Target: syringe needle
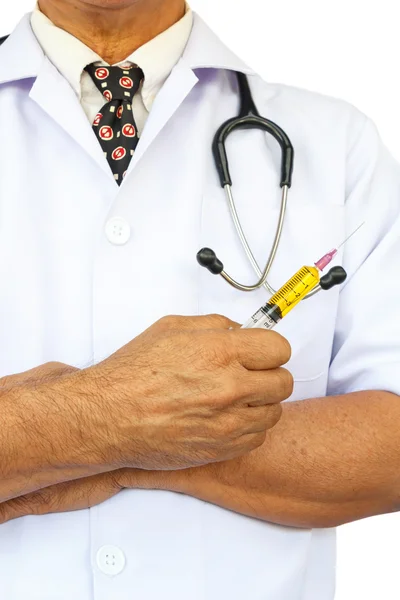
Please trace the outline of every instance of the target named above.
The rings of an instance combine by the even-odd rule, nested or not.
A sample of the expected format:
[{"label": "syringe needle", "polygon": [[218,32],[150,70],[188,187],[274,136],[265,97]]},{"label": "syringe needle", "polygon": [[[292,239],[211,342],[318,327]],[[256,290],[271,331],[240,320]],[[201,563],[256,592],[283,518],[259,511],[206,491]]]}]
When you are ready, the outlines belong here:
[{"label": "syringe needle", "polygon": [[362,222],[341,244],[326,254],[316,262],[314,263],[317,268],[322,272],[326,267],[333,259],[336,255],[339,249],[365,224],[365,222]]},{"label": "syringe needle", "polygon": [[365,223],[365,221],[364,221],[342,242],[339,246],[337,246],[336,250],[337,250],[343,246]]}]

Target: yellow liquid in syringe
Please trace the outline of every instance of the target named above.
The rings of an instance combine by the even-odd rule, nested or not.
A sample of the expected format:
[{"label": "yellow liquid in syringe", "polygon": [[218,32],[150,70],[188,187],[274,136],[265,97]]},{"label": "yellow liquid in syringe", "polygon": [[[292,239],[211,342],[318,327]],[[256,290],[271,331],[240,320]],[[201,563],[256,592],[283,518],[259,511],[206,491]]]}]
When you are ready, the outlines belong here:
[{"label": "yellow liquid in syringe", "polygon": [[304,266],[294,275],[271,297],[269,301],[254,314],[241,328],[260,328],[271,329],[284,317],[310,292],[320,283],[321,289],[327,290],[344,282],[347,276],[346,271],[340,266],[334,267],[321,279],[320,274],[337,254],[338,250],[363,224],[363,223],[336,248],[327,253],[314,263],[315,266]]},{"label": "yellow liquid in syringe", "polygon": [[320,272],[316,267],[304,266],[283,286],[269,299],[268,303],[256,312],[247,323],[243,324],[243,328],[260,328],[271,329],[299,303],[311,290],[317,286],[320,280]]},{"label": "yellow liquid in syringe", "polygon": [[294,306],[319,283],[320,277],[318,269],[316,267],[304,266],[282,287],[270,299],[266,305],[275,305],[279,307],[282,319]]}]

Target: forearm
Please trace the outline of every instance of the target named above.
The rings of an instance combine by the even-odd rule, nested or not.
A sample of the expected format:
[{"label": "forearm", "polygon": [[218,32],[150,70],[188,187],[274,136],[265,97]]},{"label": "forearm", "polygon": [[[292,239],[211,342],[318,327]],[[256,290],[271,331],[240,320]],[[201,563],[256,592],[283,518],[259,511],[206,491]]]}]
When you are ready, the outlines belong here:
[{"label": "forearm", "polygon": [[[33,381],[23,375],[0,379],[0,397],[1,417],[0,440],[0,502],[24,495],[33,491],[59,483],[85,477],[112,470],[114,466],[102,463],[101,450],[96,444],[93,428],[97,406],[91,406],[95,401],[95,389],[77,371],[67,377],[59,378],[49,376]],[[13,381],[19,378],[23,380]]]},{"label": "forearm", "polygon": [[367,392],[339,397],[284,404],[283,416],[278,425],[269,432],[265,444],[257,450],[239,459],[180,471],[152,471],[140,469],[125,468],[47,488],[36,493],[0,504],[0,522],[26,515],[87,508],[107,499],[123,488],[164,489],[187,494],[249,516],[280,524],[297,527],[328,527],[376,514],[397,510],[400,506],[399,446],[397,442],[400,413],[399,398],[390,394]]},{"label": "forearm", "polygon": [[170,474],[159,474],[158,482],[153,475],[153,484],[149,479],[149,487],[166,487],[250,516],[280,524],[298,527],[328,527],[370,516],[400,509],[400,446],[399,442],[400,400],[396,395],[380,392],[361,392],[347,395],[284,404],[282,419],[269,433],[263,446],[240,459]]}]

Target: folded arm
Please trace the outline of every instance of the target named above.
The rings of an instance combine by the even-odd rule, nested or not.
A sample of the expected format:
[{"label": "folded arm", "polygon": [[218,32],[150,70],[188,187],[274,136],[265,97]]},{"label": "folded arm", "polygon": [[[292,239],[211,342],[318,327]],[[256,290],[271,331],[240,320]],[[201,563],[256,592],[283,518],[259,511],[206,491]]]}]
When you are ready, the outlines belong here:
[{"label": "folded arm", "polygon": [[284,404],[282,419],[269,433],[263,446],[242,458],[195,468],[177,471],[150,471],[126,468],[46,488],[0,505],[0,523],[20,516],[77,510],[90,507],[106,500],[124,488],[163,489],[190,495],[230,510],[263,520],[289,526],[311,528],[335,526],[373,515],[400,510],[400,446],[398,439],[400,416],[400,398],[394,394],[372,391]]},{"label": "folded arm", "polygon": [[372,391],[284,404],[282,419],[268,434],[264,445],[246,456],[231,461],[175,472],[150,472],[125,469],[120,472],[119,483],[124,487],[134,487],[167,489],[193,496],[243,514],[279,524],[306,528],[335,526],[359,519],[400,509],[400,446],[399,441],[400,397],[389,393]]}]

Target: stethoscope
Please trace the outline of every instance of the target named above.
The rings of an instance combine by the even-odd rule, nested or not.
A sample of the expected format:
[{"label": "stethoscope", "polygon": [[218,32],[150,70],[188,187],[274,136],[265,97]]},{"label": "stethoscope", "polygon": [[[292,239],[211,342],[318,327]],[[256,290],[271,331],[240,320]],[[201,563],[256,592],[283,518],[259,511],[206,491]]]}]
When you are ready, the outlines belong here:
[{"label": "stethoscope", "polygon": [[[224,270],[224,266],[211,248],[203,248],[197,253],[197,260],[200,265],[206,268],[213,274],[221,275],[230,285],[239,290],[247,292],[254,291],[264,286],[272,295],[276,292],[267,279],[275,259],[280,242],[287,207],[288,193],[292,183],[292,177],[294,162],[294,149],[288,135],[275,123],[259,115],[252,96],[246,75],[240,72],[236,72],[239,89],[239,95],[241,104],[239,115],[224,122],[219,128],[213,140],[212,149],[216,167],[222,187],[225,191],[234,224],[244,250],[259,280],[253,285],[244,285],[236,281]],[[281,166],[280,185],[282,192],[280,210],[276,232],[268,259],[264,271],[261,270],[254,256],[240,222],[232,192],[232,185],[226,148],[226,140],[232,132],[240,129],[260,129],[273,136],[280,146],[281,150]],[[308,298],[320,291],[320,287],[318,286],[304,298]]]}]

